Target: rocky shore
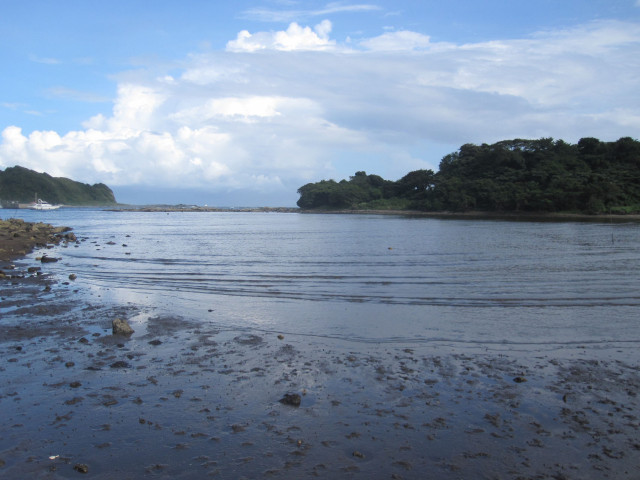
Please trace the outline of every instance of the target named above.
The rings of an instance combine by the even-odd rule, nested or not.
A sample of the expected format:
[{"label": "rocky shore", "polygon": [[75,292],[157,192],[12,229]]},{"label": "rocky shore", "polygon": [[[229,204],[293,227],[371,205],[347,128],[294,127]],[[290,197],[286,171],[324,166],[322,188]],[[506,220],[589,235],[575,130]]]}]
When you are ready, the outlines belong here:
[{"label": "rocky shore", "polygon": [[21,219],[9,219],[5,220],[0,220],[0,262],[5,262],[22,257],[31,252],[36,247],[40,248],[59,244],[64,241],[76,241],[75,234],[72,233],[70,227],[55,227],[49,224],[26,222]]},{"label": "rocky shore", "polygon": [[[356,342],[263,329],[222,328],[212,307],[207,318],[144,309],[134,304],[109,304],[97,293],[78,302],[82,271],[74,281],[29,271],[37,261],[18,260],[11,281],[0,282],[0,479],[132,478],[170,479],[231,478],[262,478],[503,479],[635,479],[640,458],[640,366],[637,342],[525,346],[484,347],[450,343]],[[21,226],[12,232],[35,238],[29,248],[70,240],[68,230],[39,235],[50,227]]]}]

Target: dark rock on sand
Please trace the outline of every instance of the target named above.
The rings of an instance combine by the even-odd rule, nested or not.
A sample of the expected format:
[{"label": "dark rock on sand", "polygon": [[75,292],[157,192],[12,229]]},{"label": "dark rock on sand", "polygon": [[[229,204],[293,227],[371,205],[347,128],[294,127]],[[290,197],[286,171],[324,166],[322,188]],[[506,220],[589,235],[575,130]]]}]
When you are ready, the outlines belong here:
[{"label": "dark rock on sand", "polygon": [[88,473],[88,466],[85,464],[77,464],[73,467],[75,471],[85,474]]},{"label": "dark rock on sand", "polygon": [[124,361],[117,361],[110,365],[110,367],[115,369],[124,368],[130,368],[131,365]]},{"label": "dark rock on sand", "polygon": [[283,398],[279,400],[279,402],[285,405],[296,406],[294,407],[299,407],[301,403],[301,396],[298,394],[292,394],[286,393]]},{"label": "dark rock on sand", "polygon": [[112,321],[112,329],[113,335],[123,335],[127,336],[133,334],[134,330],[131,327],[126,320],[117,318]]},{"label": "dark rock on sand", "polygon": [[51,263],[58,262],[59,259],[54,257],[49,257],[45,255],[43,255],[40,260],[42,264],[43,263]]}]

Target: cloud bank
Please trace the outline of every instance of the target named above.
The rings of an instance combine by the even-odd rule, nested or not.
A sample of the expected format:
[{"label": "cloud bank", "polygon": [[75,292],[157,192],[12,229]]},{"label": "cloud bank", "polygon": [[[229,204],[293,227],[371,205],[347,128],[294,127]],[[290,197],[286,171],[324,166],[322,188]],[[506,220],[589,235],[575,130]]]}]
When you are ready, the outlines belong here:
[{"label": "cloud bank", "polygon": [[[285,31],[242,32],[228,42],[226,51],[193,54],[158,77],[156,70],[128,72],[120,77],[111,115],[88,118],[81,129],[64,133],[49,131],[23,132],[19,126],[8,126],[1,132],[0,167],[19,165],[60,176],[117,186],[135,185],[228,191],[247,188],[259,196],[290,191],[290,204],[296,201],[295,189],[304,183],[328,177],[342,178],[359,169],[397,178],[415,168],[436,168],[441,156],[432,152],[452,151],[465,143],[491,142],[509,138],[539,138],[547,135],[573,142],[586,135],[608,140],[634,135],[640,130],[640,97],[636,94],[640,52],[640,25],[631,22],[601,21],[565,30],[541,32],[526,38],[470,44],[437,43],[419,32],[397,31],[354,42],[331,39],[331,22],[325,20],[312,27],[291,23]],[[80,95],[58,86],[57,94]]]}]

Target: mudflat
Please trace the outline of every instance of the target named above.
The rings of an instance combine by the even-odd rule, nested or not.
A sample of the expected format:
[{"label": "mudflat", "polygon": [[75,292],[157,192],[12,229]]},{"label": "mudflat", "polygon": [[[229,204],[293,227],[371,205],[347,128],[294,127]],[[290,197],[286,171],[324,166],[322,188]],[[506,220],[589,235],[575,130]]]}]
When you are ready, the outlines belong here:
[{"label": "mudflat", "polygon": [[[215,311],[206,319],[146,310],[133,304],[78,303],[75,292],[82,279],[53,279],[43,270],[28,272],[34,261],[18,260],[0,284],[0,478],[8,478],[203,478],[351,478],[636,479],[640,456],[639,412],[640,366],[637,342],[508,347],[438,343],[358,342],[269,330],[223,328],[216,323]],[[135,332],[129,335],[113,334],[112,324],[115,318],[126,319]]]}]

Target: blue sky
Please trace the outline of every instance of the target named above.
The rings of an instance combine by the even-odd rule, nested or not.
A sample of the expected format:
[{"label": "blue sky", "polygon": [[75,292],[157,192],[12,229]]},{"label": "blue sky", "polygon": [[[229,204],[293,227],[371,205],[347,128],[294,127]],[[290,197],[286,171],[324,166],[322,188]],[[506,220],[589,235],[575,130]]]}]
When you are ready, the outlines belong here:
[{"label": "blue sky", "polygon": [[0,168],[17,165],[90,183],[104,182],[113,188],[119,201],[130,203],[194,203],[214,205],[295,205],[298,186],[325,178],[343,179],[360,169],[394,180],[417,168],[437,168],[441,157],[467,143],[489,143],[505,139],[551,137],[573,142],[587,135],[610,141],[625,136],[639,138],[640,0],[572,0],[301,2],[284,0],[219,2],[203,1],[26,1],[1,3],[0,33]]}]

